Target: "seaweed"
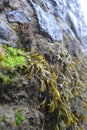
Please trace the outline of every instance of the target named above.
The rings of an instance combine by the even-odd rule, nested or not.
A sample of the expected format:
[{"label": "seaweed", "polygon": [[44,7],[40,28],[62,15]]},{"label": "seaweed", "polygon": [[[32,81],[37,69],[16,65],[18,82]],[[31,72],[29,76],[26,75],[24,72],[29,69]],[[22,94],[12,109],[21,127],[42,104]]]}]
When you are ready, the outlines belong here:
[{"label": "seaweed", "polygon": [[[47,126],[53,130],[59,130],[57,129],[63,130],[67,130],[72,128],[72,127],[76,130],[82,130],[82,124],[79,118],[80,118],[82,113],[79,113],[78,109],[75,108],[76,104],[76,99],[81,98],[82,91],[84,87],[84,84],[79,77],[78,72],[76,68],[75,62],[73,62],[71,57],[66,49],[58,44],[57,49],[57,55],[56,53],[57,62],[53,64],[51,64],[46,60],[44,56],[38,53],[37,54],[33,48],[30,52],[26,52],[26,51],[11,47],[5,46],[3,46],[4,52],[4,56],[3,60],[0,61],[0,79],[2,79],[2,81],[6,83],[11,82],[15,82],[17,78],[17,76],[20,77],[24,76],[28,81],[29,82],[32,78],[36,78],[39,83],[40,98],[39,99],[38,98],[41,111],[44,112],[45,118],[44,125],[44,129],[48,129],[46,124],[51,124]],[[50,52],[54,54],[54,50]],[[55,117],[54,121],[53,117]],[[48,122],[47,118],[49,118]],[[84,117],[85,115],[81,116]]]}]

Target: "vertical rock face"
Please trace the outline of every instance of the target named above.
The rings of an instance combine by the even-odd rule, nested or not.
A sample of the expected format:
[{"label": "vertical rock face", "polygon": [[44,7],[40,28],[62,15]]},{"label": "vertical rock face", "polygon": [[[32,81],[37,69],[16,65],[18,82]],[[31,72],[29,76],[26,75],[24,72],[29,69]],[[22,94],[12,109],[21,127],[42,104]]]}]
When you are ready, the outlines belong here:
[{"label": "vertical rock face", "polygon": [[[87,57],[87,28],[80,6],[79,0],[0,0],[0,45],[3,44],[7,44],[11,46],[22,48],[25,47],[24,51],[25,50],[31,50],[31,48],[34,48],[39,53],[44,55],[45,57],[50,63],[49,66],[52,62],[52,66],[57,63],[56,59],[61,61],[63,55],[62,51],[65,51],[61,48],[63,44],[67,49],[73,58],[77,60],[81,57],[83,64],[77,63],[79,64],[78,69],[79,72],[81,67],[82,73],[86,73],[87,71],[87,63],[85,64],[84,63],[82,58],[83,54]],[[25,69],[26,70],[23,69],[25,76],[23,77],[18,74],[18,78],[15,79],[18,80],[19,84],[13,87],[8,84],[8,85],[5,90],[1,85],[1,77],[0,78],[0,90],[0,130],[13,130],[11,129],[18,130],[18,129],[25,130],[39,130],[43,129],[44,122],[44,118],[42,113],[39,111],[39,107],[37,106],[38,100],[38,96],[36,95],[40,92],[37,92],[37,85],[39,89],[39,85],[36,80],[33,79],[31,83],[27,84],[27,83],[24,78],[30,74],[27,75],[27,69],[29,69],[29,73],[30,73],[30,69],[32,69],[31,74],[34,72],[33,65],[30,66]],[[14,108],[23,109],[24,113],[26,116],[26,121],[22,124],[21,128],[17,127],[12,128],[14,123]],[[60,63],[65,70],[66,68],[65,60],[69,61],[67,55],[64,55],[64,64]],[[77,74],[75,80],[73,80],[75,76],[74,75],[74,69],[73,71],[73,75],[69,75],[65,72],[73,81],[72,84],[78,79]],[[83,74],[83,77],[81,74],[82,83],[85,79],[87,85],[87,74]],[[6,111],[6,113],[8,121],[6,124],[6,122],[3,115]],[[77,110],[78,108],[80,113],[80,107],[84,107],[77,104],[78,101],[75,101],[77,105]],[[63,130],[76,130],[73,128],[66,128]],[[11,100],[14,106],[11,109],[11,105],[12,104],[8,105]],[[14,91],[8,92],[8,91],[8,87]],[[36,74],[35,78],[39,79],[40,74],[37,76]],[[87,128],[87,122],[85,126],[84,130],[86,130]],[[71,97],[70,99],[73,98],[72,93],[68,93],[72,96]],[[81,82],[76,84],[80,85],[82,87],[82,86]],[[1,75],[2,77],[1,72],[2,70],[0,68],[0,77]],[[70,122],[68,119],[67,123],[72,122],[72,118]],[[64,111],[68,118],[68,113]],[[57,78],[58,76],[59,78],[59,72],[62,72],[59,70]],[[61,82],[62,77],[61,76],[59,82]],[[13,121],[13,122],[10,122],[10,117]],[[76,90],[78,94],[78,91],[80,87]],[[20,100],[23,99],[24,103],[24,105],[22,101]],[[1,124],[1,120],[4,120],[4,124],[3,121]],[[55,55],[55,51],[53,50],[56,50],[56,57]],[[40,55],[36,55],[36,60],[38,56]],[[66,81],[65,76],[63,79]],[[20,50],[18,54],[19,56],[20,54]],[[12,100],[10,96],[10,94],[12,96]],[[5,102],[2,98],[6,100],[6,102]],[[50,124],[48,124],[48,127],[50,127]],[[57,79],[54,74],[53,76]],[[59,42],[57,43],[55,45],[55,42]],[[70,84],[69,86],[71,87],[71,82]],[[87,96],[87,92],[85,91],[85,92]],[[4,102],[2,106],[2,104],[3,100]],[[16,105],[14,102],[15,99]],[[40,57],[41,59],[44,57]],[[37,72],[39,72],[39,68]],[[7,77],[5,80],[7,81]],[[6,93],[7,91],[7,95],[5,95]],[[71,65],[70,68],[68,69],[71,69]],[[20,73],[22,74],[21,70]],[[60,48],[57,47],[60,46]],[[1,48],[0,51],[2,51]],[[87,62],[87,59],[85,61]],[[18,86],[17,90],[16,88]],[[23,91],[20,90],[23,89]],[[8,116],[11,115],[11,117]],[[69,118],[71,118],[70,115]],[[63,122],[60,123],[63,124]],[[48,74],[47,70],[46,71]],[[68,83],[67,81],[66,84]],[[47,119],[48,121],[48,116]]]},{"label": "vertical rock face", "polygon": [[35,11],[38,19],[39,27],[40,25],[40,30],[45,33],[47,33],[47,35],[51,37],[53,40],[58,41],[62,41],[62,34],[60,29],[53,15],[48,12],[46,12],[38,5],[34,4]]},{"label": "vertical rock face", "polygon": [[17,44],[17,37],[12,31],[10,27],[9,27],[4,23],[0,23],[0,44],[8,44],[14,46],[18,45]]},{"label": "vertical rock face", "polygon": [[[79,2],[79,0],[78,1],[74,0],[43,0],[45,1],[41,0],[39,0],[35,1],[37,0],[31,1],[33,0],[28,0],[29,3],[31,3],[34,9],[36,15],[38,19],[38,21],[40,28],[43,32],[45,32],[49,35],[50,35],[53,40],[61,41],[62,39],[63,31],[64,29],[61,23],[65,26],[67,25],[67,27],[65,31],[66,31],[66,36],[67,34],[67,28],[71,30],[72,34],[74,33],[76,39],[80,41],[81,44],[83,44],[83,46],[81,45],[85,54],[86,54],[87,50],[85,47],[87,46],[86,40],[87,28],[85,24],[85,23],[81,10]],[[55,17],[55,22],[54,20]],[[62,34],[61,32],[62,30]],[[72,35],[71,37],[73,37]],[[69,44],[71,44],[70,42]]]},{"label": "vertical rock face", "polygon": [[14,22],[22,24],[27,23],[31,20],[25,15],[25,13],[21,10],[14,10],[16,11],[11,11],[6,13],[7,20],[10,22],[14,23]]},{"label": "vertical rock face", "polygon": [[[46,39],[50,39],[52,41],[50,42],[57,41],[62,42],[72,50],[73,45],[75,49],[75,47],[79,45],[81,46],[81,50],[83,51],[86,56],[87,52],[87,39],[86,41],[87,33],[87,28],[81,11],[80,4],[79,0],[78,1],[74,0],[33,0],[25,0],[19,1],[21,0],[14,1],[16,0],[12,1],[7,0],[5,1],[1,0],[0,3],[0,13],[1,11],[0,18],[0,23],[3,22],[7,23],[7,20],[9,25],[14,26],[15,23],[19,24],[23,24],[23,27],[25,23],[30,24],[28,25],[32,27],[30,28],[26,28],[28,29],[32,32],[32,36],[31,35],[29,31],[29,37],[31,42],[33,42],[31,36],[32,38],[33,36],[35,40],[33,41],[37,41],[36,40],[38,36],[40,40],[41,36],[42,37]],[[13,26],[12,30],[14,28]],[[3,39],[4,41],[6,40],[4,39]],[[78,45],[77,44],[78,42]]]}]

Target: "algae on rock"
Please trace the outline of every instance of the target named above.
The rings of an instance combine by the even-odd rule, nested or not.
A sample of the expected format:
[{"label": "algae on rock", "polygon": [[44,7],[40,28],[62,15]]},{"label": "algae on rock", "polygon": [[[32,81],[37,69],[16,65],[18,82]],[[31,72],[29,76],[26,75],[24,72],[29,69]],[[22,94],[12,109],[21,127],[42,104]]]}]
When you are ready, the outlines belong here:
[{"label": "algae on rock", "polygon": [[[67,130],[73,128],[77,129],[82,130],[82,122],[81,124],[79,117],[83,114],[78,112],[78,109],[73,108],[73,105],[76,106],[76,102],[74,101],[80,97],[81,97],[77,92],[78,88],[80,88],[79,83],[80,79],[75,67],[75,63],[72,60],[71,56],[69,55],[67,50],[62,46],[61,45],[56,43],[56,48],[57,48],[56,53],[56,63],[49,63],[49,61],[47,61],[43,55],[36,53],[32,48],[31,52],[27,52],[19,49],[6,46],[3,46],[4,51],[5,55],[3,59],[0,63],[0,80],[2,81],[2,85],[5,81],[5,84],[11,83],[12,84],[17,84],[18,81],[19,83],[19,79],[24,78],[23,80],[27,80],[27,84],[34,78],[38,81],[39,85],[39,93],[38,97],[39,102],[40,110],[45,113],[45,117],[44,126],[46,129],[51,128],[52,130],[56,130],[59,128],[60,130],[65,129]],[[50,51],[52,56],[53,55],[55,50],[55,48],[51,46]],[[55,117],[55,119],[54,120],[51,118]],[[80,84],[83,85],[84,87],[84,84]],[[50,125],[45,125],[48,124]]]}]

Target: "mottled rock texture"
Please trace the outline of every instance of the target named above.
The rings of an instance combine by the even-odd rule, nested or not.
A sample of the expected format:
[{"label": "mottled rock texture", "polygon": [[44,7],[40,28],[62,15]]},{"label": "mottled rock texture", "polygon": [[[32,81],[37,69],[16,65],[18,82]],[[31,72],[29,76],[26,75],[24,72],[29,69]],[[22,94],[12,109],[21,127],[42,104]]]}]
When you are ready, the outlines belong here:
[{"label": "mottled rock texture", "polygon": [[[0,44],[7,44],[14,47],[16,46],[20,48],[24,48],[29,51],[33,48],[39,53],[44,55],[45,57],[49,62],[50,64],[54,61],[52,60],[53,58],[55,63],[56,62],[54,57],[55,57],[55,52],[52,52],[51,46],[54,46],[54,48],[59,52],[60,52],[55,46],[55,42],[60,42],[60,44],[66,47],[69,52],[76,63],[78,70],[81,75],[82,80],[84,79],[87,85],[87,76],[85,76],[84,73],[87,75],[87,63],[87,27],[85,23],[84,18],[82,14],[79,2],[79,0],[0,0]],[[0,97],[1,95],[0,104],[0,118],[1,116],[5,123],[1,122],[0,123],[0,130],[20,130],[18,129],[25,130],[41,130],[43,127],[44,123],[43,119],[44,119],[43,111],[43,113],[39,111],[38,105],[37,93],[39,93],[35,87],[39,86],[38,85],[35,80],[31,82],[33,83],[27,84],[22,79],[24,77],[21,77],[22,86],[21,85],[18,87],[13,85],[13,87],[9,85],[5,86],[5,90],[1,85],[1,81],[0,84]],[[14,120],[15,116],[14,110],[17,109],[22,109],[26,119],[24,123],[21,127],[16,126],[15,128],[14,124]],[[78,66],[77,62],[80,57],[82,63],[78,62],[80,66]],[[84,130],[86,130],[87,128],[87,122],[84,126]],[[3,115],[3,113],[5,113],[7,117],[7,121]],[[63,129],[66,130],[73,130],[74,128],[70,129]],[[79,107],[79,105],[77,105],[77,110]],[[85,92],[87,96],[87,90]],[[82,70],[84,72],[81,72],[81,68]],[[32,86],[34,87],[32,91]],[[57,57],[55,58],[60,58],[61,57]],[[50,52],[48,51],[50,48]],[[52,53],[53,55],[50,54]],[[28,90],[26,89],[29,88]],[[7,90],[9,89],[10,91]]]},{"label": "mottled rock texture", "polygon": [[3,20],[3,23],[0,23],[0,44],[8,44],[14,46],[18,45],[17,44],[17,37],[10,27],[7,27],[9,26],[5,24]]},{"label": "mottled rock texture", "polygon": [[[74,46],[76,49],[78,45],[86,56],[87,52],[87,39],[86,41],[87,33],[87,29],[81,10],[79,2],[79,0],[78,1],[74,0],[73,1],[69,0],[46,0],[42,1],[44,0],[26,0],[18,1],[20,0],[14,1],[16,0],[11,1],[7,0],[3,1],[4,0],[0,1],[0,12],[1,10],[0,19],[0,23],[4,21],[7,25],[11,26],[12,30],[14,30],[15,35],[19,31],[15,28],[19,28],[20,25],[18,24],[23,24],[24,29],[21,34],[24,39],[27,43],[24,43],[30,46],[30,45],[28,42],[28,41],[32,43],[36,46],[37,42],[36,42],[37,40],[39,45],[40,38],[41,39],[48,39],[49,42],[53,42],[58,41],[65,44],[69,49],[71,53],[74,49],[72,47]],[[27,35],[28,39],[29,40],[25,40],[24,35]],[[26,28],[24,24],[28,24]],[[6,40],[6,39],[3,39],[5,44]],[[39,37],[39,41],[38,41],[37,37]],[[20,36],[19,39],[21,40]],[[72,43],[71,41],[72,38]]]},{"label": "mottled rock texture", "polygon": [[10,22],[14,23],[18,23],[22,24],[27,23],[30,21],[30,18],[27,17],[25,13],[21,10],[14,10],[16,11],[11,11],[6,13],[7,20]]}]

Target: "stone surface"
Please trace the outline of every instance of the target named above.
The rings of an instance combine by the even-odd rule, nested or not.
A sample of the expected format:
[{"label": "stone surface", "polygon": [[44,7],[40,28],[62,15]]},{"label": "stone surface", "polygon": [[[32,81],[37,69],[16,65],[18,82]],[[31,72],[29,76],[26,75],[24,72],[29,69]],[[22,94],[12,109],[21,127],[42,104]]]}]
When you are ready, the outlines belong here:
[{"label": "stone surface", "polygon": [[[79,0],[0,0],[0,44],[9,44],[10,46],[14,46],[18,45],[18,47],[26,48],[30,52],[31,48],[35,48],[37,52],[45,56],[45,58],[54,64],[56,62],[56,58],[54,56],[56,52],[53,52],[54,55],[51,55],[52,47],[52,46],[56,48],[57,51],[57,47],[55,45],[54,41],[61,41],[60,45],[64,45],[67,49],[72,57],[72,59],[75,59],[78,70],[80,71],[84,70],[84,71],[81,77],[82,81],[83,79],[87,81],[87,77],[83,74],[87,72],[87,63],[84,62],[83,61],[84,57],[81,52],[87,56],[87,31],[87,27],[84,20],[82,12],[80,7]],[[37,97],[36,93],[38,93],[36,88],[38,85],[34,85],[29,88],[30,84],[28,85],[28,89],[25,89],[26,85],[25,84],[21,87],[20,85],[18,89],[16,89],[16,86],[12,87],[10,85],[6,86],[6,90],[0,85],[1,86],[0,97],[1,97],[0,104],[0,117],[3,116],[3,112],[7,117],[7,118],[5,122],[0,122],[0,130],[20,130],[18,129],[25,130],[41,130],[43,123],[43,117],[38,115],[43,113],[37,113],[39,112],[37,104]],[[14,109],[22,109],[26,118],[25,122],[24,123],[20,128],[16,126],[11,126],[10,121],[14,124]],[[82,59],[83,65],[79,64],[78,66],[77,63],[77,56]],[[26,90],[28,97],[26,95],[21,89],[23,87],[24,91]],[[85,126],[84,124],[85,129],[83,130],[87,130],[87,122]],[[84,97],[86,94],[87,96],[87,91],[86,89]],[[87,62],[87,57],[86,58],[84,61],[85,61]],[[10,88],[10,92],[8,88],[8,86]],[[50,48],[50,52],[49,54],[49,50]],[[80,66],[82,66],[81,68],[80,70]],[[36,89],[35,91],[34,89],[35,87]],[[3,99],[1,98],[5,98],[5,100]],[[8,107],[4,106],[7,105]],[[12,104],[9,103],[11,102]],[[72,130],[74,129],[73,127]]]},{"label": "stone surface", "polygon": [[78,33],[80,33],[78,25],[78,22],[73,12],[69,10],[68,12],[67,10],[67,13],[66,20],[69,25],[69,26],[73,31],[78,39],[80,38],[80,34]]},{"label": "stone surface", "polygon": [[10,1],[8,0],[3,0],[3,4],[5,7],[9,7],[10,5],[9,6]]},{"label": "stone surface", "polygon": [[66,10],[65,10],[67,6],[66,1],[64,0],[45,0],[44,2],[45,4],[43,5],[47,6],[48,11],[53,13],[53,15],[61,18],[64,19],[64,17]]},{"label": "stone surface", "polygon": [[[79,0],[78,1],[74,0],[43,0],[45,1],[41,0],[37,0],[31,1],[33,0],[27,0],[28,2],[32,4],[35,9],[34,3],[35,4],[38,6],[40,6],[40,10],[41,9],[40,11],[38,11],[40,16],[39,17],[41,17],[43,14],[42,12],[42,15],[41,16],[41,11],[44,12],[43,11],[44,9],[45,14],[47,11],[48,16],[45,18],[50,19],[50,16],[49,14],[53,15],[57,20],[57,23],[59,27],[61,23],[62,20],[62,23],[66,23],[67,24],[70,29],[71,27],[71,29],[75,35],[76,36],[75,39],[77,39],[75,42],[77,42],[78,39],[79,40],[80,44],[80,46],[82,49],[83,51],[84,49],[84,54],[87,55],[87,48],[85,48],[87,45],[85,37],[86,37],[87,33],[87,27],[85,23],[85,22],[81,9]],[[36,6],[35,13],[36,13],[38,9],[37,8]],[[38,18],[38,13],[37,12],[37,16]],[[52,23],[52,21],[50,20],[49,21]],[[66,31],[66,35],[67,37],[67,33]],[[63,28],[60,29],[63,30]],[[69,44],[71,44],[70,41]],[[63,36],[63,31],[62,34]],[[72,47],[71,50],[72,52]],[[63,41],[65,41],[64,39]],[[78,44],[77,46],[79,46]]]},{"label": "stone surface", "polygon": [[29,23],[30,20],[32,20],[28,17],[26,15],[22,10],[16,10],[14,11],[10,11],[6,13],[7,20],[10,22],[15,23],[13,22],[18,23],[24,24],[25,23]]},{"label": "stone surface", "polygon": [[[80,4],[79,0],[78,1],[74,0],[37,0],[26,0],[19,1],[21,0],[13,1],[6,0],[4,1],[2,0],[0,1],[2,6],[1,7],[2,12],[4,11],[8,18],[9,24],[11,23],[9,22],[17,23],[15,22],[23,24],[27,22],[28,23],[32,24],[31,25],[32,28],[30,29],[34,37],[37,35],[39,37],[38,33],[44,37],[45,36],[49,38],[50,35],[50,38],[57,41],[61,41],[63,35],[67,35],[65,36],[68,37],[67,34],[68,33],[67,31],[63,32],[63,28],[61,28],[61,23],[66,23],[73,33],[71,33],[71,37],[73,37],[72,34],[75,34],[75,38],[74,40],[77,45],[77,40],[79,40],[80,46],[85,55],[87,55],[87,45],[86,41],[87,33],[87,28],[81,11]],[[35,24],[39,24],[40,31],[38,31],[37,26],[39,26]],[[1,13],[2,17],[3,17],[2,20],[3,22],[4,14],[5,13]],[[69,46],[73,43],[68,42]],[[30,22],[30,18],[31,18],[34,20]],[[36,22],[36,15],[38,19]],[[65,42],[65,38],[64,40],[63,38],[63,42]],[[6,4],[7,2],[7,6],[5,6]],[[72,48],[70,48],[71,50],[72,52]],[[21,9],[22,13],[20,11]],[[41,33],[42,30],[42,35]],[[4,6],[3,4],[4,2]],[[11,10],[10,8],[11,6]],[[23,16],[22,14],[23,12]],[[50,27],[51,25],[51,29]],[[29,37],[31,37],[30,35]],[[63,43],[65,44],[67,43]],[[36,6],[38,7],[35,7]],[[33,32],[34,31],[36,32]],[[43,35],[44,34],[46,35]],[[66,32],[66,34],[65,33]]]},{"label": "stone surface", "polygon": [[3,2],[1,0],[0,3],[0,12],[4,10]]},{"label": "stone surface", "polygon": [[11,28],[9,27],[4,23],[0,23],[0,44],[8,44],[14,46],[17,44],[17,38],[15,34],[13,33]]},{"label": "stone surface", "polygon": [[44,33],[45,33],[53,39],[53,40],[58,41],[62,41],[62,34],[60,29],[53,15],[49,13],[44,11],[39,5],[35,4],[32,5],[34,5],[34,9],[35,9],[38,20],[39,26],[40,26],[40,30]]}]

